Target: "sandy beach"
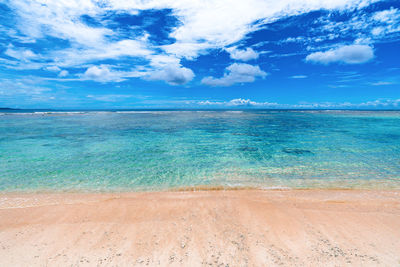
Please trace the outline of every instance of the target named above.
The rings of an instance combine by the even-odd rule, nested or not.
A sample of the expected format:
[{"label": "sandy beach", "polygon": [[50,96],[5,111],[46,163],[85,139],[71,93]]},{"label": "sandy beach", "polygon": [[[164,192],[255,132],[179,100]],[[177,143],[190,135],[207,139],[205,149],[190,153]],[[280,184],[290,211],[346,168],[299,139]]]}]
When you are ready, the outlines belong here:
[{"label": "sandy beach", "polygon": [[354,190],[227,190],[192,192],[157,192],[110,194],[47,193],[35,194],[0,194],[0,266],[6,266],[156,266],[266,266],[400,266],[400,191]]}]

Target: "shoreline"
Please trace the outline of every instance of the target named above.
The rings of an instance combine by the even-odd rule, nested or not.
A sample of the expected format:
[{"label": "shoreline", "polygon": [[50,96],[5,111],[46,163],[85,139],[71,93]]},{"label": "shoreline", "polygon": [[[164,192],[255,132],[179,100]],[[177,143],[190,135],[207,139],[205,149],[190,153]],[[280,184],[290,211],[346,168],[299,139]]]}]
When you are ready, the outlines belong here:
[{"label": "shoreline", "polygon": [[286,185],[237,185],[203,184],[192,186],[160,187],[162,188],[154,187],[119,188],[105,189],[87,189],[83,188],[77,189],[58,189],[50,188],[38,189],[4,190],[0,190],[0,195],[13,194],[96,194],[119,194],[142,193],[154,193],[177,192],[219,191],[236,191],[251,190],[262,191],[285,190],[336,190],[375,191],[400,191],[400,186],[399,181],[365,180],[366,181],[355,180],[359,183],[355,184],[350,182],[342,183],[344,181],[322,181],[327,185],[323,186],[310,184],[306,186]]},{"label": "shoreline", "polygon": [[258,190],[234,190],[178,191],[105,193],[0,193],[0,265],[10,266],[75,265],[80,266],[107,265],[147,265],[236,266],[240,265],[255,266],[268,265],[303,266],[358,266],[362,265],[391,266],[400,264],[400,194],[400,190],[318,189],[280,189]]}]

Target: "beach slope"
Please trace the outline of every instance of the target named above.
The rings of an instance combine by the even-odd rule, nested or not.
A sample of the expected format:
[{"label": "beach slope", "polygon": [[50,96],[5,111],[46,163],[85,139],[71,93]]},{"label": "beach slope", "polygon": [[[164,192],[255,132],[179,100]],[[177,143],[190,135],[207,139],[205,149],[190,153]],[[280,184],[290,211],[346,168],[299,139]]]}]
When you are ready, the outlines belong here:
[{"label": "beach slope", "polygon": [[148,265],[193,266],[260,266],[271,265],[296,266],[400,266],[400,191],[355,190],[220,190],[193,192],[157,192],[110,194],[47,193],[35,194],[19,194],[9,193],[0,195],[0,266],[6,266],[116,266]]}]

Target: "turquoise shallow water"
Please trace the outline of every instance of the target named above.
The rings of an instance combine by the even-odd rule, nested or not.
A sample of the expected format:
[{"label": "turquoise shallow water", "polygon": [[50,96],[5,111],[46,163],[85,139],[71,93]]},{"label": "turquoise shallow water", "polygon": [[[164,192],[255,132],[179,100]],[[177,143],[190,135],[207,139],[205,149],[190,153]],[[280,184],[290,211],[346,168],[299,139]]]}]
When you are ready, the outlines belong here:
[{"label": "turquoise shallow water", "polygon": [[0,113],[0,191],[121,191],[164,190],[178,187],[208,185],[213,186],[251,186],[265,188],[400,188],[400,112],[389,111],[196,111],[126,111],[122,112],[38,113],[22,113],[18,114]]}]

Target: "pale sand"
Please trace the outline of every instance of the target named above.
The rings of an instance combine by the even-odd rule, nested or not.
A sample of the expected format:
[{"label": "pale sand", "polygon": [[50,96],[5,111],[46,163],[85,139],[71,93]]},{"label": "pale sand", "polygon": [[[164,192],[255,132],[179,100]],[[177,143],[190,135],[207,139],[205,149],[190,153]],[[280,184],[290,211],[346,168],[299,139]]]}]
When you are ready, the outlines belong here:
[{"label": "pale sand", "polygon": [[149,265],[194,266],[210,265],[215,266],[347,266],[400,266],[400,191],[324,190],[240,190],[236,191],[169,192],[108,194],[0,194],[0,266],[7,266],[94,266],[98,265],[115,266]]}]

